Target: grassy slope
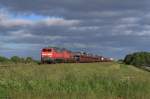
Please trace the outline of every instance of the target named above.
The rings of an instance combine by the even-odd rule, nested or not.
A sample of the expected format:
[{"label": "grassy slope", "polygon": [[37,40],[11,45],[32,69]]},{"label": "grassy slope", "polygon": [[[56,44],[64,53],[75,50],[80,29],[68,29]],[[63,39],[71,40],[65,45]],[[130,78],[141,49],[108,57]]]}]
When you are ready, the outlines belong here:
[{"label": "grassy slope", "polygon": [[148,99],[150,96],[150,73],[136,68],[131,66],[122,65],[115,63],[90,63],[86,64],[65,64],[43,65],[22,65],[24,64],[16,65],[11,65],[4,67],[5,66],[0,67],[0,97],[10,96],[11,97],[17,99],[42,99],[46,98],[55,99],[71,99],[69,98],[76,99],[120,99]]}]

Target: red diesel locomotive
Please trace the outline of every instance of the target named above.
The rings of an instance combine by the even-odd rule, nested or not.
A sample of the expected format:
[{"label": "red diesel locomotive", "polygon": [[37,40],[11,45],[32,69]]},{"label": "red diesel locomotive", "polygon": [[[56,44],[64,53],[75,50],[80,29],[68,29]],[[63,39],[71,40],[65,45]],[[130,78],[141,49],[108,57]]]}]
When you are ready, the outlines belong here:
[{"label": "red diesel locomotive", "polygon": [[41,52],[41,62],[44,63],[71,63],[75,62],[79,63],[77,62],[81,63],[96,62],[104,62],[111,61],[111,59],[102,57],[103,56],[97,56],[89,54],[78,52],[72,52],[63,48],[63,49],[58,48],[54,47],[49,47],[51,48],[43,48]]}]

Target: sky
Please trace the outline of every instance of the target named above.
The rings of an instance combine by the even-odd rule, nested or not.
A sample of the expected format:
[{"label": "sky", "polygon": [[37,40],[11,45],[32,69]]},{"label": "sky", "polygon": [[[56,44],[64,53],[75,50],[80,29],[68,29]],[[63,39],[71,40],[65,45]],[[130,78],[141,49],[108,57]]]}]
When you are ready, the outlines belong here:
[{"label": "sky", "polygon": [[73,51],[84,51],[95,54],[111,57],[116,59],[123,58],[126,54],[135,52],[140,51],[149,51],[150,49],[150,0],[0,0],[0,55],[2,56],[9,57],[17,55],[18,56],[25,57],[29,56],[36,59],[40,59],[40,50],[45,47],[50,46],[60,47],[66,48]]}]

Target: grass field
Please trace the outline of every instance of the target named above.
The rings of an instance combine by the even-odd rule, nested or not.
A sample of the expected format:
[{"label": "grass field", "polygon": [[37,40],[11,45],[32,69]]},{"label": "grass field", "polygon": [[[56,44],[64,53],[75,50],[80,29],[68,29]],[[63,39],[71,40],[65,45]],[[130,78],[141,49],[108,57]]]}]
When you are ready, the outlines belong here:
[{"label": "grass field", "polygon": [[78,64],[64,64],[42,65],[30,64],[4,65],[0,65],[0,99],[36,99],[149,99],[150,97],[150,72],[144,71],[132,66],[122,65],[124,64],[110,63],[85,63],[81,64],[77,63]]}]

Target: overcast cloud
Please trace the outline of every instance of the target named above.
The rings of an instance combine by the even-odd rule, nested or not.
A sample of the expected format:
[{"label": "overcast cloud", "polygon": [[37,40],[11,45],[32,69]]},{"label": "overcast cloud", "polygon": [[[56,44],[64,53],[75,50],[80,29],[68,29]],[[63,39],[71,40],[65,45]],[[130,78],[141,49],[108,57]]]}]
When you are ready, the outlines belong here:
[{"label": "overcast cloud", "polygon": [[150,47],[150,7],[150,0],[0,0],[0,54],[9,57],[14,55],[25,56],[30,56],[39,59],[40,57],[40,52],[41,48],[49,46],[53,46],[64,47],[71,50],[76,51],[86,51],[92,53],[106,56],[116,58],[123,58],[126,54],[137,51],[149,51]]}]

